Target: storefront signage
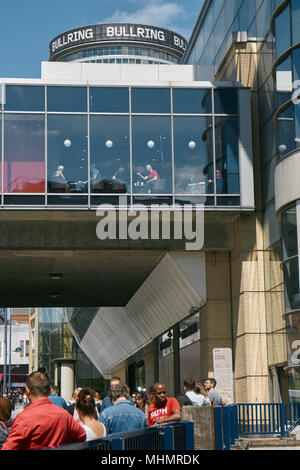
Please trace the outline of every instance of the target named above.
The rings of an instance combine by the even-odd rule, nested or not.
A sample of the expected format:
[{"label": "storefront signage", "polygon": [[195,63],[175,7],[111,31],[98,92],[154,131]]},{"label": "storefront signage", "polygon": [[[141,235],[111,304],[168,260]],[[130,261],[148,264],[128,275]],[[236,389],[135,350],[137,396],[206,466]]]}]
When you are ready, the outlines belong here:
[{"label": "storefront signage", "polygon": [[187,41],[180,35],[166,29],[149,26],[133,24],[123,24],[117,23],[115,24],[104,24],[92,25],[81,28],[74,29],[63,33],[52,40],[49,47],[50,59],[62,51],[80,45],[91,43],[115,41],[129,41],[158,44],[168,47],[182,54],[186,51]]}]

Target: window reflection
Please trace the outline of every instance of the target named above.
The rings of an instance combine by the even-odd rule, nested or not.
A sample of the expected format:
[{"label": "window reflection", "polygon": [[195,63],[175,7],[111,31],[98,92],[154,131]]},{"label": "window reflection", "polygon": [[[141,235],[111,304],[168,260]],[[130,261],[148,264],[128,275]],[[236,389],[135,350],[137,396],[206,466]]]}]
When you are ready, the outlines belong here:
[{"label": "window reflection", "polygon": [[281,215],[281,225],[283,245],[283,258],[285,259],[298,254],[298,250],[297,235],[297,227],[296,210],[296,206],[291,206],[284,211]]},{"label": "window reflection", "polygon": [[216,187],[217,193],[228,194],[239,194],[239,166],[238,143],[238,122],[236,119],[226,118],[217,118],[216,121],[215,133],[216,139]]},{"label": "window reflection", "polygon": [[130,160],[129,147],[129,116],[91,116],[90,124],[91,140],[91,164],[90,168],[91,188],[91,192],[96,193],[124,193],[130,191],[130,175],[129,164]]},{"label": "window reflection", "polygon": [[48,115],[48,149],[47,153],[48,167],[48,192],[60,192],[80,193],[88,191],[88,164],[87,147],[88,143],[87,136],[87,117],[78,115]]},{"label": "window reflection", "polygon": [[5,110],[14,111],[44,111],[45,105],[45,88],[41,86],[32,86],[6,85],[5,90],[5,107],[4,105]]},{"label": "window reflection", "polygon": [[87,90],[85,87],[59,86],[47,86],[47,110],[51,112],[87,112]]},{"label": "window reflection", "polygon": [[4,167],[4,192],[37,193],[45,191],[45,168],[44,145],[44,115],[37,115],[5,114],[5,144]]},{"label": "window reflection", "polygon": [[167,194],[172,192],[172,173],[171,150],[171,123],[169,117],[155,116],[136,116],[132,117],[133,153],[133,193],[157,193]]},{"label": "window reflection", "polygon": [[105,112],[110,113],[114,112],[119,113],[125,113],[129,112],[129,88],[103,87],[90,87],[90,112]]},{"label": "window reflection", "polygon": [[170,105],[170,88],[132,88],[131,97],[132,95],[132,113],[170,113],[171,110]]},{"label": "window reflection", "polygon": [[215,114],[238,114],[237,97],[237,90],[228,88],[229,89],[223,88],[225,89],[214,89],[214,98]]},{"label": "window reflection", "polygon": [[207,114],[211,113],[212,107],[211,89],[173,89],[173,109],[174,113],[189,114]]},{"label": "window reflection", "polygon": [[214,184],[213,165],[213,156],[211,124],[212,122],[210,117],[174,117],[174,141],[175,163],[175,193],[181,193],[198,194],[213,193]]}]

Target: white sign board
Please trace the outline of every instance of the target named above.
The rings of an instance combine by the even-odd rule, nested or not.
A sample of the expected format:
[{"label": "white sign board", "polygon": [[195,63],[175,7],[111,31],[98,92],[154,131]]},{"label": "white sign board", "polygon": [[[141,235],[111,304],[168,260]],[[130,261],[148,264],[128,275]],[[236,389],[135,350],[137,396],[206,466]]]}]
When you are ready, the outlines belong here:
[{"label": "white sign board", "polygon": [[214,377],[217,382],[216,391],[229,403],[234,403],[233,384],[232,357],[232,352],[230,348],[215,348],[213,351],[213,357]]}]

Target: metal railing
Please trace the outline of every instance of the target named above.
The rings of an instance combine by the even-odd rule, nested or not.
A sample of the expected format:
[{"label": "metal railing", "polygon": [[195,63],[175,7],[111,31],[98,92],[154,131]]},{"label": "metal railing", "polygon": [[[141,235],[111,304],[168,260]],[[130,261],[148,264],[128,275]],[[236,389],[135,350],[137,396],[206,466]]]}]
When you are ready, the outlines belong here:
[{"label": "metal railing", "polygon": [[238,404],[216,407],[216,446],[218,450],[230,450],[231,445],[234,445],[236,440],[244,436],[265,436],[275,436],[286,437],[300,422],[300,403],[271,403],[249,404],[242,403]]},{"label": "metal railing", "polygon": [[133,450],[156,450],[160,451],[177,450],[194,450],[194,423],[185,421],[180,421],[169,425],[152,427],[127,433],[109,435],[105,438],[88,441],[81,443],[66,444],[54,449],[46,449],[49,450],[99,450],[103,451],[124,450],[128,451]]}]

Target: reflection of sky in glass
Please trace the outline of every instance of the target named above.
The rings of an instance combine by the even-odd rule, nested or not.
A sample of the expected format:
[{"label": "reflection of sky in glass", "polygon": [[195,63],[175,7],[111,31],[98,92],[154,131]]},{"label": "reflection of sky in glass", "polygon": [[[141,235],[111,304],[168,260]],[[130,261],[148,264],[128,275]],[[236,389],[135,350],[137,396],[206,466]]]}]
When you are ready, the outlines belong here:
[{"label": "reflection of sky in glass", "polygon": [[[98,170],[102,178],[111,179],[115,174],[118,179],[122,178],[127,186],[130,182],[129,167],[129,162],[130,158],[129,151],[129,120],[128,116],[91,116],[91,139],[90,143],[91,153],[91,163],[95,163]],[[123,167],[123,171],[119,170]]]},{"label": "reflection of sky in glass", "polygon": [[[206,193],[205,183],[207,176],[205,173],[207,166],[212,160],[212,149],[209,145],[211,132],[205,133],[206,129],[211,125],[211,118],[201,117],[174,117],[174,141],[175,163],[175,192],[180,193]],[[195,145],[188,146],[192,141]]]},{"label": "reflection of sky in glass", "polygon": [[[153,169],[157,171],[160,178],[157,192],[171,192],[172,185],[171,164],[171,122],[169,117],[155,116],[133,116],[132,120],[133,148],[133,180],[137,180],[136,173],[140,172],[143,176],[147,176],[146,165],[151,165]],[[150,143],[148,141],[152,141],[154,145]]]}]

